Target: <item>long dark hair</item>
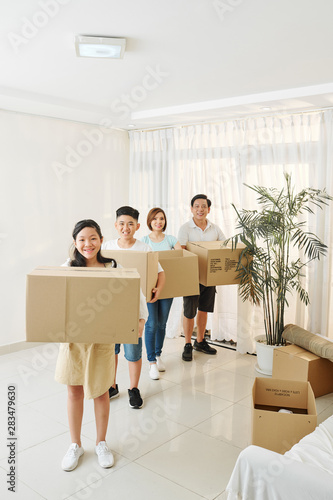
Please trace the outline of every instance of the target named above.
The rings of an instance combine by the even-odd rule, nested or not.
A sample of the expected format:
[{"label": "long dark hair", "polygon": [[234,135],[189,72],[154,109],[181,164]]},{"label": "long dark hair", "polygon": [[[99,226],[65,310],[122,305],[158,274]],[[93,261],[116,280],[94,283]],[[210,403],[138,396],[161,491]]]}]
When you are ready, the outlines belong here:
[{"label": "long dark hair", "polygon": [[[76,223],[72,233],[73,240],[76,241],[77,236],[83,229],[87,227],[95,229],[100,238],[102,239],[102,235],[100,227],[94,220],[89,219],[85,219],[80,221]],[[75,246],[74,247],[73,252],[73,256],[70,263],[70,267],[86,267],[86,260],[84,256],[79,252]],[[97,254],[97,261],[104,264],[107,263],[112,263],[112,267],[117,267],[117,263],[114,259],[110,258],[102,257],[100,249]]]}]

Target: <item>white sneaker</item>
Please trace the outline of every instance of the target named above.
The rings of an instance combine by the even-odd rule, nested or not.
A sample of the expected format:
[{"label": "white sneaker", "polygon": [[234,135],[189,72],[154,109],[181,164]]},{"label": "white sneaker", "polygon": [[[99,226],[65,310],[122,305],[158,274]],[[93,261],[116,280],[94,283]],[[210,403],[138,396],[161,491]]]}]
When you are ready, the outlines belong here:
[{"label": "white sneaker", "polygon": [[164,372],[165,370],[165,366],[160,356],[157,356],[156,359],[156,364],[159,372]]},{"label": "white sneaker", "polygon": [[150,378],[154,380],[158,380],[159,378],[159,371],[156,364],[152,364],[150,365],[149,374]]},{"label": "white sneaker", "polygon": [[79,447],[77,443],[72,443],[62,461],[61,465],[63,470],[66,471],[70,471],[74,470],[77,466],[78,464],[79,458],[83,455],[84,451],[83,447]]},{"label": "white sneaker", "polygon": [[99,442],[95,449],[95,451],[98,457],[98,461],[100,466],[104,468],[109,468],[113,466],[114,462],[114,458],[112,453],[105,441],[100,441],[102,442]]}]

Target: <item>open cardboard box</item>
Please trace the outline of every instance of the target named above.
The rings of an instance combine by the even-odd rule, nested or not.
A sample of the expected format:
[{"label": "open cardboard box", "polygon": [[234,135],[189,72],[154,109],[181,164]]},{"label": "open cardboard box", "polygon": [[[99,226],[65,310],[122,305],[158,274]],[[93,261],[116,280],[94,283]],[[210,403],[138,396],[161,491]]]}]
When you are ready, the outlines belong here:
[{"label": "open cardboard box", "polygon": [[322,358],[294,344],[274,349],[273,358],[273,378],[285,379],[292,380],[309,381],[311,385],[315,398],[333,392],[333,364],[330,360]]},{"label": "open cardboard box", "polygon": [[32,342],[62,342],[85,343],[138,343],[139,306],[140,296],[140,277],[136,270],[126,269],[111,269],[79,267],[39,267],[27,275],[26,320],[26,340]]},{"label": "open cardboard box", "polygon": [[240,280],[236,278],[238,273],[236,270],[240,255],[245,246],[242,244],[238,244],[236,249],[232,249],[232,245],[224,246],[222,241],[213,241],[209,242],[188,242],[186,245],[187,250],[197,255],[199,264],[199,282],[206,286],[210,286],[238,284]]},{"label": "open cardboard box", "polygon": [[100,251],[102,255],[109,258],[113,258],[124,268],[135,268],[139,273],[141,280],[141,287],[142,291],[145,296],[147,301],[151,300],[152,296],[152,289],[155,288],[158,276],[158,256],[156,252],[133,251],[129,250],[103,250]]},{"label": "open cardboard box", "polygon": [[171,250],[167,251],[158,252],[158,258],[166,276],[166,282],[159,298],[166,298],[181,297],[195,295],[199,295],[199,283],[198,256],[186,250]]},{"label": "open cardboard box", "polygon": [[[287,451],[302,438],[314,430],[317,423],[317,415],[314,395],[309,382],[295,381],[266,378],[256,378],[252,390],[252,444],[283,454]],[[280,408],[290,410],[294,413],[279,413]]]}]

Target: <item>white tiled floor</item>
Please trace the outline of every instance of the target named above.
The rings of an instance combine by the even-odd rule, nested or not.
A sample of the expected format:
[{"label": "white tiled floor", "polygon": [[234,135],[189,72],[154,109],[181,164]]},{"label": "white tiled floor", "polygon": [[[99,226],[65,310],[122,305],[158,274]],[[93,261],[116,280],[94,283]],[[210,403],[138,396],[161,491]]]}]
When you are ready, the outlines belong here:
[{"label": "white tiled floor", "polygon": [[[251,403],[250,395],[254,378],[258,375],[254,369],[257,357],[241,354],[219,347],[216,357],[194,352],[194,362],[186,363],[181,360],[184,338],[165,340],[164,359],[167,368],[158,382],[148,377],[148,362],[144,360],[140,386],[145,406],[139,410],[129,409],[127,396],[128,378],[127,362],[120,355],[118,377],[120,397],[110,402],[110,419],[107,440],[115,455],[115,467],[105,470],[99,467],[94,452],[95,426],[92,400],[86,402],[82,430],[82,439],[85,452],[76,470],[69,473],[63,472],[60,466],[61,460],[70,443],[66,409],[66,388],[53,380],[57,351],[55,343],[0,356],[0,446],[0,499],[33,500],[79,500],[90,499],[181,500],[212,499],[225,500],[225,488],[239,452],[250,443]],[[17,386],[17,490],[15,494],[7,492],[8,450],[6,446],[7,426],[6,392],[9,383]],[[333,414],[333,394],[317,399],[318,422]]]}]

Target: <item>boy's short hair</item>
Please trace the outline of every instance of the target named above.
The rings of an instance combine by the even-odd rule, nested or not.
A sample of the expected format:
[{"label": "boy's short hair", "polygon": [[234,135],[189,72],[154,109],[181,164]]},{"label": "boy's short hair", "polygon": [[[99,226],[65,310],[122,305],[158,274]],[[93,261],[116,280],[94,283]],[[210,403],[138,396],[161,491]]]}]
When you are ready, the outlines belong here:
[{"label": "boy's short hair", "polygon": [[198,199],[204,199],[208,202],[207,203],[209,209],[211,205],[211,201],[212,200],[208,199],[207,195],[203,194],[198,194],[193,197],[191,201],[191,205],[193,208],[194,202]]},{"label": "boy's short hair", "polygon": [[124,207],[120,207],[116,212],[116,219],[123,215],[126,215],[131,217],[137,221],[139,220],[139,211],[129,206],[122,206]]}]

